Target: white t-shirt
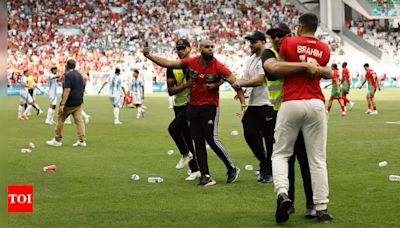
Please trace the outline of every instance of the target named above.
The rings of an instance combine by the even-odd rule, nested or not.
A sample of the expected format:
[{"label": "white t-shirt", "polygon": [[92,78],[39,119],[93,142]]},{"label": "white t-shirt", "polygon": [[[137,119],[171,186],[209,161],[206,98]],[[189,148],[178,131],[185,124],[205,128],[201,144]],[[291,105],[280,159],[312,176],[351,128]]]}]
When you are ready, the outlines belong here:
[{"label": "white t-shirt", "polygon": [[115,74],[116,75],[113,75],[108,78],[109,88],[109,93],[111,97],[118,97],[122,96],[122,78],[120,76]]},{"label": "white t-shirt", "polygon": [[[269,99],[269,91],[265,81],[262,85],[261,85],[257,87],[247,87],[246,90],[247,92],[245,93],[249,95],[248,101],[248,105],[251,106],[262,106],[266,105],[273,106]],[[244,70],[243,79],[250,80],[257,78],[260,75],[265,75],[262,65],[260,57],[256,57],[256,54],[253,54],[251,57],[246,60]]]}]

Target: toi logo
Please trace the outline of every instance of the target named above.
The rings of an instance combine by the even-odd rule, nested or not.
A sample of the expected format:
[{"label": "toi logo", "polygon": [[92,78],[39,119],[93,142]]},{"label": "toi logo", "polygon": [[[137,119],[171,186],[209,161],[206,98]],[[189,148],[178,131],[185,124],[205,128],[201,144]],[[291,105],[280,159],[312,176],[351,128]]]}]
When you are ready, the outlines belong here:
[{"label": "toi logo", "polygon": [[33,210],[33,186],[31,185],[9,185],[8,188],[8,212],[32,212]]}]

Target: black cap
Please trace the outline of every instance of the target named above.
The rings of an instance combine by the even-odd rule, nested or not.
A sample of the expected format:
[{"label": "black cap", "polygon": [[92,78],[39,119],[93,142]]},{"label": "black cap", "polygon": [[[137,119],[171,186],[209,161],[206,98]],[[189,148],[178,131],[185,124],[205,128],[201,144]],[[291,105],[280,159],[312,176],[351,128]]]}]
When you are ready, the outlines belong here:
[{"label": "black cap", "polygon": [[290,34],[291,32],[290,28],[286,25],[288,24],[283,23],[280,23],[276,24],[270,28],[267,32],[268,35],[271,35],[275,33],[282,33],[282,32],[286,34]]},{"label": "black cap", "polygon": [[265,34],[261,32],[257,30],[255,31],[250,35],[246,36],[245,39],[250,40],[260,40],[265,41],[266,39],[265,35],[263,35]]},{"label": "black cap", "polygon": [[185,39],[179,39],[176,43],[176,48],[181,47],[191,47],[189,41]]}]

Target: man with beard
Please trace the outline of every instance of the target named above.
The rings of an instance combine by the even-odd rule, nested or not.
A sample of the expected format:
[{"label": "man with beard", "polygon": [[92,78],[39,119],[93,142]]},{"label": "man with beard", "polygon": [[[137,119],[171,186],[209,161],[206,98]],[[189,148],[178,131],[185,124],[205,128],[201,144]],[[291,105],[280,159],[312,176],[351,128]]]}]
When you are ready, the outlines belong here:
[{"label": "man with beard", "polygon": [[[267,87],[265,75],[261,60],[261,56],[265,49],[266,37],[261,31],[255,31],[254,33],[245,37],[245,39],[249,41],[252,54],[250,58],[246,61],[243,78],[236,81],[235,85],[241,87],[246,87],[246,92],[249,96],[248,101],[248,108],[245,113],[242,120],[245,140],[255,156],[258,159],[260,167],[260,173],[257,178],[258,181],[262,183],[272,183],[272,169],[271,158],[273,147],[274,118],[275,114],[273,109],[273,105],[270,100],[268,87]],[[266,149],[264,149],[263,140],[264,137],[265,143]]]},{"label": "man with beard", "polygon": [[[228,69],[213,56],[214,43],[210,40],[201,41],[199,50],[201,55],[196,57],[179,60],[169,60],[162,57],[150,54],[149,47],[144,47],[143,52],[144,56],[154,62],[159,66],[177,69],[187,68],[190,79],[187,86],[191,88],[190,95],[189,105],[187,109],[187,117],[190,123],[190,130],[195,143],[195,151],[201,174],[199,185],[204,186],[211,186],[217,184],[210,175],[208,167],[207,156],[205,142],[206,141],[216,154],[224,163],[227,168],[227,183],[232,183],[236,181],[240,171],[234,164],[226,149],[219,140],[217,132],[218,128],[219,114],[219,91],[217,82],[223,79],[229,82],[231,85],[235,83],[236,78],[229,69]],[[240,101],[242,113],[246,110],[246,106],[243,91],[240,89],[236,89],[237,95]]]}]

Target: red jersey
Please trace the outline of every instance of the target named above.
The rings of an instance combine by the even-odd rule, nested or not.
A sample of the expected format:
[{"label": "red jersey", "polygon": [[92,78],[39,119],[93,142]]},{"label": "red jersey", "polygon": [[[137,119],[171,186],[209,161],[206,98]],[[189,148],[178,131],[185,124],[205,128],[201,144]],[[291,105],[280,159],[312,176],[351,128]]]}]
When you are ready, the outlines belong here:
[{"label": "red jersey", "polygon": [[376,78],[376,73],[371,69],[367,69],[367,71],[365,77],[367,81],[368,79],[369,87],[373,86],[372,87],[375,89],[377,89]]},{"label": "red jersey", "polygon": [[336,79],[339,79],[340,75],[339,76],[339,71],[337,70],[333,70],[332,81],[332,86],[337,86],[336,81]]},{"label": "red jersey", "polygon": [[221,78],[227,78],[233,73],[215,58],[214,57],[209,66],[203,67],[200,61],[200,56],[197,57],[182,59],[181,62],[182,66],[188,69],[188,73],[190,78],[196,83],[190,90],[190,95],[189,104],[197,106],[208,104],[214,105],[218,107],[219,103],[219,88],[211,91],[206,89],[206,84],[219,82]]},{"label": "red jersey", "polygon": [[[302,36],[298,37],[289,37],[284,39],[280,48],[280,56],[284,58],[288,62],[317,62],[321,66],[326,66],[330,58],[330,50],[327,44],[313,37]],[[310,79],[305,72],[299,72],[291,75],[285,78],[283,86],[283,93],[284,91],[283,101],[313,99],[319,99],[324,101],[324,97],[320,85],[320,78]]]},{"label": "red jersey", "polygon": [[342,81],[344,77],[346,81],[348,86],[352,85],[350,83],[350,77],[349,70],[347,68],[343,68],[342,71]]}]

